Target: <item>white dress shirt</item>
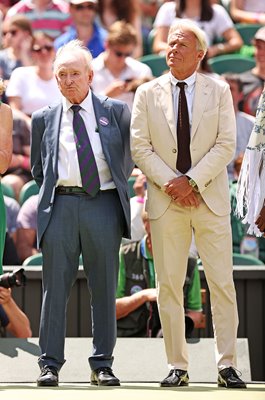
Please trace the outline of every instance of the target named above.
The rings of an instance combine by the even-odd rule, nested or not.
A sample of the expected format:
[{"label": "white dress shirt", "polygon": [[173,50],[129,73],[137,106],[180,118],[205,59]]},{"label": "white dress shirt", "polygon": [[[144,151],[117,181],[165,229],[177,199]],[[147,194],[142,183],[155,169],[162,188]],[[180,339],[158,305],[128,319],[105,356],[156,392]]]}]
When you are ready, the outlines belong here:
[{"label": "white dress shirt", "polygon": [[[186,97],[189,116],[189,120],[190,130],[191,132],[192,120],[193,104],[195,88],[196,75],[196,71],[189,77],[182,81],[177,80],[169,71],[172,86],[173,104],[174,109],[175,111],[175,115],[176,127],[177,127],[178,105],[180,88],[177,85],[178,82],[185,82],[186,84],[185,89],[184,87]],[[182,174],[177,170],[176,172],[177,176],[181,176]]]},{"label": "white dress shirt", "polygon": [[[59,136],[58,176],[57,186],[77,186],[82,187],[81,177],[80,172],[73,130],[73,112],[71,109],[72,104],[63,96],[63,109]],[[90,90],[87,96],[80,105],[81,109],[80,114],[83,118],[93,151],[98,170],[100,182],[100,189],[105,190],[112,189],[116,187],[113,180],[103,152],[94,111],[93,107],[91,91]]]}]

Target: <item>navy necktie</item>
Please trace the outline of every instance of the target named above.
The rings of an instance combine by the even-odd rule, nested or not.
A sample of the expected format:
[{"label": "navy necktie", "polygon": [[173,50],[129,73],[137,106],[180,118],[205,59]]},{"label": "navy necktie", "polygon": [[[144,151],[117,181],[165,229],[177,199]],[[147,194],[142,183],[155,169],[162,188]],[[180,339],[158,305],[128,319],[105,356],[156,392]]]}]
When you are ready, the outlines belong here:
[{"label": "navy necktie", "polygon": [[186,97],[185,93],[185,89],[186,82],[178,82],[177,85],[180,88],[178,105],[177,128],[177,136],[178,150],[177,165],[176,163],[177,170],[184,174],[189,170],[191,166],[190,143],[190,134],[189,117]]},{"label": "navy necktie", "polygon": [[71,108],[74,114],[73,119],[73,127],[76,146],[78,157],[80,172],[82,183],[83,189],[89,194],[94,197],[100,189],[100,182],[96,163],[94,155],[88,135],[83,118],[82,117],[79,112],[81,108],[79,105],[73,105]]}]

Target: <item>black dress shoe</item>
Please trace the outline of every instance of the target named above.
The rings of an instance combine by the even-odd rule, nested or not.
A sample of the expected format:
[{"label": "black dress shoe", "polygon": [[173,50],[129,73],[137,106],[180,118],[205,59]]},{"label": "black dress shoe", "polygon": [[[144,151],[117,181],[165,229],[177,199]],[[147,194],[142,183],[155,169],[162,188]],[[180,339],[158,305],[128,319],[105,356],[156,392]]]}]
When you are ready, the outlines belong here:
[{"label": "black dress shoe", "polygon": [[189,377],[187,371],[179,369],[171,369],[168,375],[164,380],[160,382],[160,386],[165,387],[173,387],[184,386],[188,386],[189,381]]},{"label": "black dress shoe", "polygon": [[41,373],[38,379],[37,380],[37,386],[42,386],[51,387],[58,386],[58,370],[54,367],[53,367],[46,366],[41,369]]},{"label": "black dress shoe", "polygon": [[233,388],[238,388],[243,389],[247,387],[245,383],[240,379],[235,370],[233,367],[229,367],[220,371],[218,375],[218,386],[220,387]]},{"label": "black dress shoe", "polygon": [[109,367],[101,367],[97,369],[92,371],[91,376],[91,385],[106,386],[120,386],[120,382],[118,378],[114,376],[112,369]]}]

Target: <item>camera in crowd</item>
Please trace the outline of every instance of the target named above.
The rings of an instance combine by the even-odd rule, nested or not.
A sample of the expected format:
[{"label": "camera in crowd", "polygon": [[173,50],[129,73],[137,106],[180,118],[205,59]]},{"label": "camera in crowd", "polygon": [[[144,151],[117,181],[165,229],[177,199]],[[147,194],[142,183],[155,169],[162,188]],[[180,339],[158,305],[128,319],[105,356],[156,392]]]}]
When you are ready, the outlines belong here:
[{"label": "camera in crowd", "polygon": [[0,287],[10,288],[14,286],[25,286],[26,282],[26,277],[24,274],[24,269],[22,268],[18,268],[20,269],[17,269],[12,272],[10,272],[0,275]]}]

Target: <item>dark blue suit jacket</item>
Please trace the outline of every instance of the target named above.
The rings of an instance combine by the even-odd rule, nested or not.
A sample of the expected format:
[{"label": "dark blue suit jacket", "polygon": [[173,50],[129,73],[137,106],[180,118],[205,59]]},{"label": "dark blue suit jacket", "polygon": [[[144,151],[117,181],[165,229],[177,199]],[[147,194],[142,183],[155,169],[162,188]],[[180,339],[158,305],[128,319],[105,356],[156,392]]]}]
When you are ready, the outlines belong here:
[{"label": "dark blue suit jacket", "polygon": [[[59,139],[60,126],[62,113],[62,104],[47,107],[33,113],[32,118],[31,145],[31,159],[32,173],[33,177],[40,188],[39,196],[38,217],[38,245],[40,245],[42,237],[48,225],[52,212],[56,184],[58,176],[58,161]],[[134,164],[131,158],[130,147],[130,113],[127,105],[123,102],[105,97],[95,96],[92,92],[92,98],[96,120],[105,117],[110,123],[105,126],[98,123],[98,129],[104,154],[119,195],[124,214],[125,223],[123,237],[130,237],[130,207],[129,200],[128,179],[132,171]]]}]

